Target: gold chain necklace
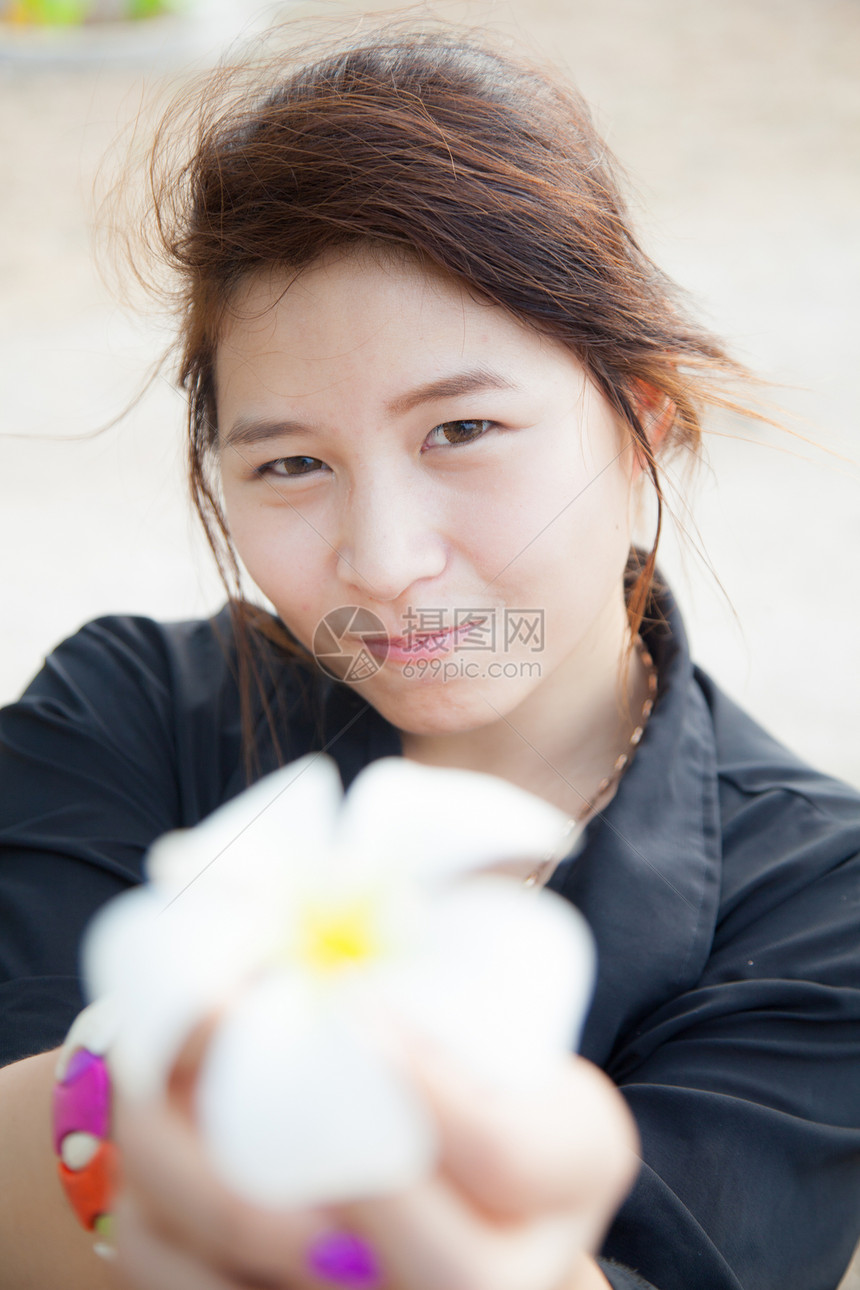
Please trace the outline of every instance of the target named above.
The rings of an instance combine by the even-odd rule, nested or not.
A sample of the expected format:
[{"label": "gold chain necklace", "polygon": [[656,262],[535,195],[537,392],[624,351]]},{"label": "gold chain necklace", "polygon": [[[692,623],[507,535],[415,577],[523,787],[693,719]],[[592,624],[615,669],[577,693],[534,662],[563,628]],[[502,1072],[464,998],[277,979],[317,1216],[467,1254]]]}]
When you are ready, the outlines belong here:
[{"label": "gold chain necklace", "polygon": [[597,804],[608,791],[615,786],[629,765],[642,738],[656,700],[658,681],[657,669],[652,656],[638,633],[633,642],[647,671],[647,696],[642,706],[638,723],[632,733],[625,750],[616,758],[611,773],[600,781],[592,801],[585,801],[582,807],[569,821],[568,829],[560,846],[523,880],[526,887],[534,887],[545,882],[566,852],[566,841],[573,832],[596,812]]}]

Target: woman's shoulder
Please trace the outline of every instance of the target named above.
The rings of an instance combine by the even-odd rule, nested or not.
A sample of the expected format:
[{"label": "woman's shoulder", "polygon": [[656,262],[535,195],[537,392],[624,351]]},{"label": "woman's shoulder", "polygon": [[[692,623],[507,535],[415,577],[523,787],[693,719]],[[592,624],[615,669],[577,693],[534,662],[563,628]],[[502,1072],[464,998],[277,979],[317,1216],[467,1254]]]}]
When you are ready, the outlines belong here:
[{"label": "woman's shoulder", "polygon": [[[92,619],[56,645],[18,701],[0,711],[0,749],[16,753],[31,763],[67,765],[83,758],[138,780],[155,778],[179,797],[177,824],[193,824],[242,787],[242,737],[241,668],[233,618],[228,604],[211,617],[163,622],[143,615],[113,614]],[[268,705],[285,724],[307,703],[307,680],[275,658],[272,646],[258,631],[250,631],[249,721],[257,727],[262,708]]]},{"label": "woman's shoulder", "polygon": [[838,945],[847,951],[837,976],[840,984],[858,984],[856,945],[857,894],[860,889],[860,793],[855,787],[811,765],[762,726],[698,667],[695,678],[707,704],[713,729],[721,838],[721,889],[712,965],[722,965],[721,953],[752,966],[795,975],[806,971],[810,980],[831,981]]},{"label": "woman's shoulder", "polygon": [[104,615],[88,621],[56,645],[45,657],[44,663],[13,708],[38,706],[69,717],[96,720],[103,707],[159,711],[178,705],[192,707],[211,698],[214,693],[229,687],[231,673],[235,673],[229,617],[226,608],[210,618],[178,621],[160,621],[143,615],[123,614]]},{"label": "woman's shoulder", "polygon": [[725,691],[706,671],[697,666],[694,670],[695,680],[705,697],[711,715],[720,780],[738,793],[750,796],[780,790],[794,794],[820,804],[822,809],[845,810],[850,814],[860,810],[860,789],[827,772],[820,770],[780,740]]},{"label": "woman's shoulder", "polygon": [[[148,706],[170,703],[186,710],[210,706],[219,694],[239,693],[241,666],[236,620],[228,603],[208,617],[166,621],[139,614],[106,614],[88,621],[56,645],[46,656],[42,666],[22,695],[22,700],[59,693],[64,688],[81,699],[110,692],[113,698],[123,693]],[[287,665],[295,661],[276,646],[276,621],[265,611],[248,605],[244,616],[246,656],[250,667],[266,686],[307,683],[306,673]]]},{"label": "woman's shoulder", "polygon": [[724,857],[738,851],[745,854],[766,841],[767,853],[796,857],[805,850],[827,864],[860,853],[860,789],[816,767],[779,740],[722,689],[705,671],[694,668],[695,681],[706,701],[712,726],[723,838]]},{"label": "woman's shoulder", "polygon": [[[692,658],[682,614],[666,583],[662,584],[658,603],[659,617],[650,646],[659,663],[662,691],[647,736],[659,735],[654,741],[661,765],[672,763],[673,773],[682,779],[690,795],[709,780],[715,785],[724,844],[731,844],[738,833],[760,826],[772,831],[777,819],[801,821],[814,832],[843,829],[856,850],[860,850],[860,790],[832,775],[820,770],[766,729],[705,670]],[[652,790],[661,778],[659,766],[652,777]]]},{"label": "woman's shoulder", "polygon": [[625,862],[636,885],[638,910],[644,908],[647,888],[655,918],[667,904],[673,907],[673,930],[688,929],[684,952],[693,977],[700,973],[716,944],[746,946],[746,934],[759,938],[758,951],[746,955],[758,963],[764,941],[799,944],[817,936],[850,935],[860,883],[860,791],[815,767],[773,735],[692,659],[682,618],[668,590],[663,594],[661,623],[650,632],[650,646],[660,668],[661,690],[639,751],[607,812],[613,827],[597,836],[601,862],[611,853],[617,864]]}]

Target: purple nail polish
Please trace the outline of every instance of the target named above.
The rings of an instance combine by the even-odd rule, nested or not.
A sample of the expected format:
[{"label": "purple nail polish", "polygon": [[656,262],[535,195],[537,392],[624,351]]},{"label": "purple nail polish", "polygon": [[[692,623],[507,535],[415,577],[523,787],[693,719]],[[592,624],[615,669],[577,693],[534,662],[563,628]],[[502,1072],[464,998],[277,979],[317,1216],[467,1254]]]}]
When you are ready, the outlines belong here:
[{"label": "purple nail polish", "polygon": [[308,1265],[315,1275],[351,1290],[378,1290],[382,1283],[379,1265],[372,1249],[366,1241],[350,1232],[342,1231],[332,1231],[324,1234],[313,1242],[308,1253]]}]

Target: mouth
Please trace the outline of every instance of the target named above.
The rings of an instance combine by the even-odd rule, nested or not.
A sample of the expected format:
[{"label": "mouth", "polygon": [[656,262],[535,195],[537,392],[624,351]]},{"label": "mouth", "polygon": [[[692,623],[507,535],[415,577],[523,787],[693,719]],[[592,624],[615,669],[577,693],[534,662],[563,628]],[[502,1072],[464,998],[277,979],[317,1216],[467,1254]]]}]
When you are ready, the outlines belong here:
[{"label": "mouth", "polygon": [[416,632],[404,637],[388,636],[384,634],[362,634],[361,639],[364,645],[375,654],[414,656],[448,651],[454,648],[463,637],[487,621],[483,616],[440,632]]}]

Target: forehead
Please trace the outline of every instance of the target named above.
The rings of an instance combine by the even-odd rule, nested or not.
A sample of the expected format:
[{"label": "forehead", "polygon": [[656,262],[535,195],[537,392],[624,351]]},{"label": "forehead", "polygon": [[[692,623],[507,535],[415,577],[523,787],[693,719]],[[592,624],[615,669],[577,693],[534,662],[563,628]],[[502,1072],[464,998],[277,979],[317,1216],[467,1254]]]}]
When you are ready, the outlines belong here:
[{"label": "forehead", "polygon": [[220,399],[262,377],[298,380],[306,391],[317,382],[335,380],[366,381],[372,378],[387,398],[403,380],[430,379],[464,363],[502,365],[523,372],[524,377],[582,377],[581,368],[567,349],[501,308],[481,299],[459,280],[402,255],[383,255],[374,250],[354,250],[329,256],[295,273],[279,268],[258,272],[245,280],[235,294],[225,319],[216,355],[216,391]]}]

